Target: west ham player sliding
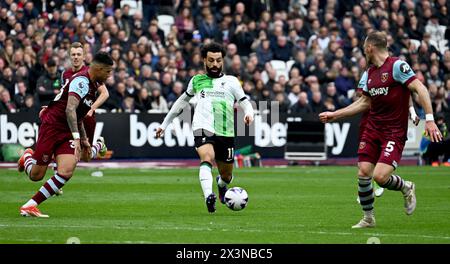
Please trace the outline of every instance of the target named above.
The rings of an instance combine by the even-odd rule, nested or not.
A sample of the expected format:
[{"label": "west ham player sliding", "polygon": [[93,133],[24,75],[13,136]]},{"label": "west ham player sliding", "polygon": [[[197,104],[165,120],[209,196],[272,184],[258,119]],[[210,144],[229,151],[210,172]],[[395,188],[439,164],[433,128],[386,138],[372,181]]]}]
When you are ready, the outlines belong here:
[{"label": "west ham player sliding", "polygon": [[407,63],[397,58],[389,56],[387,48],[387,39],[384,32],[371,32],[365,40],[364,49],[370,67],[367,71],[367,79],[359,81],[366,84],[363,88],[363,96],[349,106],[334,112],[325,112],[318,114],[321,122],[331,122],[369,110],[366,126],[361,137],[358,152],[358,193],[364,213],[363,218],[351,228],[359,228],[376,227],[373,204],[374,198],[372,183],[372,177],[382,187],[390,190],[401,191],[405,201],[404,205],[406,214],[411,215],[416,207],[415,183],[403,180],[400,176],[392,174],[400,161],[402,152],[406,139],[410,91],[416,92],[419,97],[421,106],[425,109],[426,117],[425,130],[433,142],[441,141],[442,137],[434,121],[431,103],[427,89],[415,76],[414,72]]},{"label": "west ham player sliding", "polygon": [[54,176],[47,181],[31,199],[20,208],[20,214],[24,216],[45,217],[49,215],[42,214],[37,206],[44,201],[53,195],[61,188],[62,188],[71,177],[80,158],[82,149],[91,148],[82,122],[95,100],[95,95],[100,85],[105,82],[112,72],[113,60],[107,53],[100,52],[95,55],[90,68],[78,72],[62,87],[60,92],[50,104],[47,109],[43,112],[41,117],[42,123],[39,129],[39,136],[34,153],[31,149],[27,149],[19,161],[19,171],[25,171],[32,181],[39,181],[44,177],[49,163],[52,157],[55,157],[58,169]]}]

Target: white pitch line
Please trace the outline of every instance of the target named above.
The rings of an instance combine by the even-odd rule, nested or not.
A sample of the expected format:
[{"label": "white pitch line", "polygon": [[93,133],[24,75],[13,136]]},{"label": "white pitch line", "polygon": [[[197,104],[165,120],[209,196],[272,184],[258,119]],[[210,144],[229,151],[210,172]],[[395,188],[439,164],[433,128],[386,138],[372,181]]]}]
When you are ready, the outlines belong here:
[{"label": "white pitch line", "polygon": [[[165,244],[160,242],[154,241],[140,241],[142,240],[134,241],[119,241],[99,240],[82,240],[80,241],[81,243],[79,244],[92,244],[96,243],[105,244]],[[63,241],[61,243],[57,242],[60,240],[56,240],[36,239],[3,239],[2,237],[2,241],[15,241],[26,242],[47,243],[53,243],[64,244],[67,242]]]},{"label": "white pitch line", "polygon": [[[67,228],[94,229],[106,229],[108,228],[122,230],[147,230],[151,229],[164,230],[176,230],[199,231],[213,231],[213,229],[208,227],[189,227],[167,226],[154,226],[144,227],[112,226],[108,227],[104,226],[84,225],[83,226],[71,225],[58,225],[58,227]],[[316,231],[305,231],[301,230],[297,231],[269,230],[264,231],[256,229],[240,229],[239,232],[274,233],[305,233],[310,234],[329,235],[333,235],[350,236],[358,233],[344,232],[338,232]],[[450,240],[449,236],[418,235],[410,234],[398,234],[376,233],[363,233],[363,235],[371,236],[386,237],[395,237],[416,238],[441,239]],[[9,227],[32,228],[54,228],[54,225],[36,225],[36,226],[9,224],[0,224],[0,228],[3,227]],[[226,229],[220,229],[224,232],[229,232],[234,230]]]},{"label": "white pitch line", "polygon": [[[93,229],[106,229],[108,228],[122,230],[147,230],[151,229],[164,230],[177,230],[200,231],[213,231],[213,229],[208,227],[190,227],[168,226],[154,226],[144,227],[112,226],[107,227],[105,226],[101,226],[85,225],[81,226],[73,225],[58,225],[58,227],[67,228]],[[41,225],[37,226],[23,225],[10,225],[0,224],[0,228],[5,227],[31,228],[54,228],[54,225]],[[264,232],[261,230],[247,229],[245,230],[243,229],[239,231],[246,232]],[[233,230],[223,229],[221,231],[227,232]]]},{"label": "white pitch line", "polygon": [[[53,243],[57,242],[54,240],[38,239],[15,239],[5,238],[1,238],[1,240],[2,242],[7,241],[15,241],[28,242],[45,243],[43,242],[48,243]],[[1,243],[4,244],[6,243]]]}]

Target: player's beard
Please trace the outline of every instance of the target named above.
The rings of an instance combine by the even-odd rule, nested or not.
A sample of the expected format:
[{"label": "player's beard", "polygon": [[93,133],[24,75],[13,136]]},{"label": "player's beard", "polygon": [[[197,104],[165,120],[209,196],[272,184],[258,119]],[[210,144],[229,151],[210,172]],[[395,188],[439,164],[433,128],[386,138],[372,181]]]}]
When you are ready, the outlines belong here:
[{"label": "player's beard", "polygon": [[[221,76],[222,72],[222,67],[206,67],[207,75],[212,78],[219,78]],[[212,71],[212,69],[214,69],[217,71]]]},{"label": "player's beard", "polygon": [[369,68],[372,63],[369,55],[366,54],[365,58],[366,56],[366,70]]}]

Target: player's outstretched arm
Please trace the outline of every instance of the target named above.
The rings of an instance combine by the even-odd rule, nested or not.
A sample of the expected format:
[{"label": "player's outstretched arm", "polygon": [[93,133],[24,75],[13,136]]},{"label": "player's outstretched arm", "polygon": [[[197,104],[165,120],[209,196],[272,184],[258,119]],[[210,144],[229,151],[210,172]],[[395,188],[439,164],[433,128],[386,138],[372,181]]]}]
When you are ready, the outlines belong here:
[{"label": "player's outstretched arm", "polygon": [[164,119],[164,120],[160,127],[157,128],[156,133],[156,138],[158,138],[162,136],[166,128],[173,120],[176,116],[178,116],[187,105],[192,96],[188,95],[186,91],[177,99],[168,113]]},{"label": "player's outstretched arm", "polygon": [[417,79],[409,83],[408,88],[412,91],[418,93],[420,103],[425,112],[426,116],[425,131],[425,136],[429,136],[432,142],[437,142],[442,141],[442,135],[434,121],[433,111],[429,94],[427,88],[423,85],[421,81]]},{"label": "player's outstretched arm", "polygon": [[103,83],[102,85],[98,87],[99,96],[98,97],[92,105],[91,108],[87,114],[87,116],[92,116],[96,109],[98,109],[109,97],[109,92],[105,85]]},{"label": "player's outstretched arm", "polygon": [[244,112],[244,122],[246,125],[250,125],[253,122],[254,118],[254,111],[252,106],[249,100],[244,96],[239,102],[240,107],[241,107]]},{"label": "player's outstretched arm", "polygon": [[364,111],[365,111],[370,108],[371,99],[367,96],[363,95],[357,100],[348,106],[346,107],[333,112],[323,112],[319,114],[319,118],[321,122],[325,123],[329,122],[333,122],[343,118],[352,116]]},{"label": "player's outstretched arm", "polygon": [[68,124],[73,136],[75,149],[75,156],[78,161],[80,158],[81,153],[81,149],[80,138],[81,140],[80,132],[78,129],[77,117],[76,110],[79,104],[79,102],[78,98],[74,96],[69,94],[66,109],[65,111]]},{"label": "player's outstretched arm", "polygon": [[420,119],[417,115],[415,110],[413,101],[412,97],[412,93],[409,100],[409,111],[410,115],[409,116],[415,126],[419,125]]},{"label": "player's outstretched arm", "polygon": [[254,111],[252,106],[249,100],[245,94],[239,80],[235,77],[232,80],[231,87],[231,91],[235,99],[239,104],[241,108],[244,112],[244,120],[243,120],[246,125],[250,125],[253,122],[254,118]]}]

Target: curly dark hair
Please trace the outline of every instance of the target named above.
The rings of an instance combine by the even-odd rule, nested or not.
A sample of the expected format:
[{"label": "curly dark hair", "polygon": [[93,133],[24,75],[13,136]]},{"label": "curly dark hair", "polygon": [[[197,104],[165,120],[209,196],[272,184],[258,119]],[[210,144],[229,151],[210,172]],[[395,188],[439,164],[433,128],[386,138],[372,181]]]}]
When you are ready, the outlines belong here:
[{"label": "curly dark hair", "polygon": [[222,56],[222,58],[225,57],[226,53],[225,48],[220,44],[216,42],[212,42],[208,44],[202,46],[201,51],[202,58],[206,58],[208,52],[221,52]]}]

